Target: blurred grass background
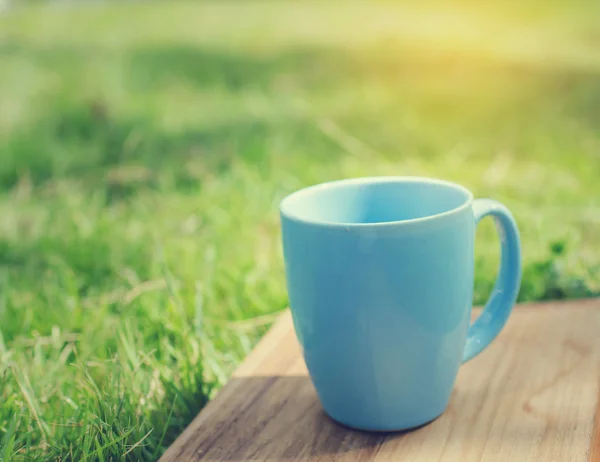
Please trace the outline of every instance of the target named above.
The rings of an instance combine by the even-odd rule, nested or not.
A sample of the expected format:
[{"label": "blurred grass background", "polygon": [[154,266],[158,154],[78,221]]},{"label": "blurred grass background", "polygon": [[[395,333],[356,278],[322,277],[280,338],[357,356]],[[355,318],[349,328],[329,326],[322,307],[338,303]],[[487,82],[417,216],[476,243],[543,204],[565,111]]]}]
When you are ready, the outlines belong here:
[{"label": "blurred grass background", "polygon": [[[600,12],[591,1],[479,2],[471,1],[377,2],[232,0],[221,2],[54,3],[16,4],[0,14],[0,460],[156,460],[225,379],[287,303],[279,241],[278,202],[285,194],[309,184],[346,177],[376,175],[425,175],[461,182],[479,195],[501,199],[513,212],[522,230],[525,269],[521,301],[592,296],[599,293],[600,173]],[[478,231],[475,303],[483,303],[493,284],[498,262],[498,243],[491,223],[484,223]]]}]

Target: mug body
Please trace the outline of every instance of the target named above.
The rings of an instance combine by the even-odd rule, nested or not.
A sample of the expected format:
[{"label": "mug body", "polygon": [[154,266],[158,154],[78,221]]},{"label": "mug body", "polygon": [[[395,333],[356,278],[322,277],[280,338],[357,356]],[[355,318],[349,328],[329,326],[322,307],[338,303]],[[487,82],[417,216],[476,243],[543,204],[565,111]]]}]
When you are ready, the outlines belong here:
[{"label": "mug body", "polygon": [[472,305],[475,227],[472,194],[461,186],[442,181],[408,177],[379,177],[336,181],[303,189],[285,198],[281,204],[282,235],[287,285],[294,325],[312,381],[324,410],[331,418],[350,427],[376,431],[402,430],[425,424],[443,413],[448,403],[462,358]]}]

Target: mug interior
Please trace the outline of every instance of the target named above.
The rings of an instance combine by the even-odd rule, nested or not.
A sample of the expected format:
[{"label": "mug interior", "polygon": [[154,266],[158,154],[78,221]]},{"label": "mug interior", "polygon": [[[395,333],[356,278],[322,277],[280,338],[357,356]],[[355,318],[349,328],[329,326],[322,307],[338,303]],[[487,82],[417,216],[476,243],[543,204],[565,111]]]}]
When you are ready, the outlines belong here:
[{"label": "mug interior", "polygon": [[405,178],[385,178],[342,180],[309,187],[292,194],[283,200],[281,207],[282,213],[290,218],[307,222],[348,225],[397,222],[420,219],[453,211],[467,205],[472,199],[471,193],[461,186],[442,181],[425,179]]}]

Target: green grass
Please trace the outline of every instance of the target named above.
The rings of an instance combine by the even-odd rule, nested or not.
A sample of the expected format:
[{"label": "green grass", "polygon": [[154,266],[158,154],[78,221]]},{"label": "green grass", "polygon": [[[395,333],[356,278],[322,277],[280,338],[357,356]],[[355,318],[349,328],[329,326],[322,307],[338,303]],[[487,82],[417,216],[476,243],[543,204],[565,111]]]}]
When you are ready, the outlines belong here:
[{"label": "green grass", "polygon": [[[598,132],[600,95],[600,13],[587,2],[480,2],[276,2],[238,1],[204,3],[165,2],[17,8],[0,16],[0,460],[149,460],[159,456],[228,376],[287,302],[279,240],[278,201],[288,192],[313,183],[345,177],[387,174],[433,176],[461,182],[477,194],[502,200],[513,211],[522,230],[525,270],[521,301],[598,295],[600,255],[600,136]],[[498,260],[498,243],[490,222],[478,230],[475,303],[483,303],[493,284]]]}]

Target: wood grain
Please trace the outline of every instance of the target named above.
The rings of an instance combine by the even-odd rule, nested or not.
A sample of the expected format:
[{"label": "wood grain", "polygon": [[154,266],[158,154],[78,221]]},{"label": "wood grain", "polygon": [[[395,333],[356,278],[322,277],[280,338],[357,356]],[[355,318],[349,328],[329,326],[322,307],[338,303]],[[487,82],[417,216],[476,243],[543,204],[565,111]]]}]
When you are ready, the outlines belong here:
[{"label": "wood grain", "polygon": [[285,312],[213,401],[209,403],[160,460],[167,461],[405,461],[545,461],[575,462],[591,460],[600,462],[600,301],[589,300],[561,304],[529,305],[517,307],[502,334],[486,351],[461,368],[450,404],[444,415],[432,423],[415,431],[401,434],[372,434],[347,429],[332,422],[323,412],[307,374],[293,330],[290,314]]}]

